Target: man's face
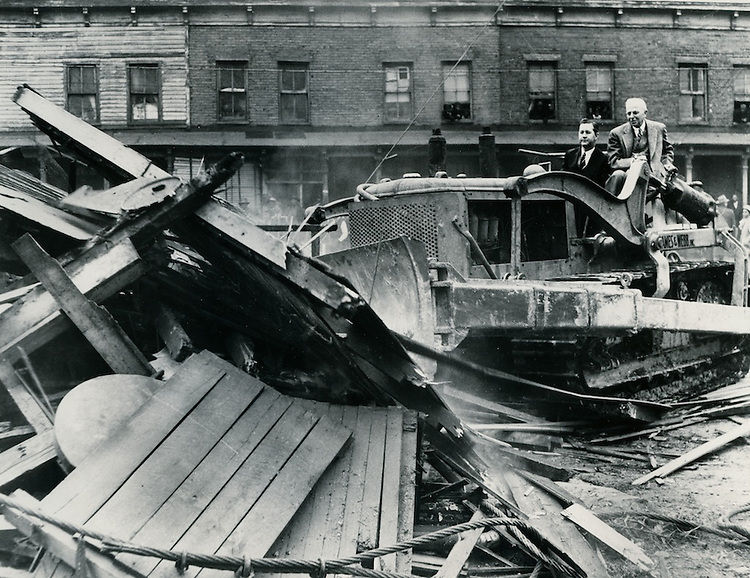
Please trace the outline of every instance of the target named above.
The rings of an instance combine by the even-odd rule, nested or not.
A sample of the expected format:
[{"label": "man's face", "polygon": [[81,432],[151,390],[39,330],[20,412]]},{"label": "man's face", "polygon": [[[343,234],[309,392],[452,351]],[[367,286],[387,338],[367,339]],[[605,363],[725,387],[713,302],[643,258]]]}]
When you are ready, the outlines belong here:
[{"label": "man's face", "polygon": [[646,117],[646,109],[642,104],[636,101],[637,102],[628,102],[626,105],[626,116],[629,123],[634,127],[640,127],[643,123]]},{"label": "man's face", "polygon": [[595,144],[597,139],[597,135],[594,129],[593,124],[589,123],[583,123],[579,125],[578,137],[580,145],[585,149],[591,149]]}]

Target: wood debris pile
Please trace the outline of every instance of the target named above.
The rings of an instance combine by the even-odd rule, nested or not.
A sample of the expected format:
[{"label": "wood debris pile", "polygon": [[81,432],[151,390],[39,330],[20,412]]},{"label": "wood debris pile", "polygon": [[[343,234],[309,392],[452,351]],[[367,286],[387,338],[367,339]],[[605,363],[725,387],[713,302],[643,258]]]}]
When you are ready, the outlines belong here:
[{"label": "wood debris pile", "polygon": [[[485,390],[469,390],[464,383],[436,384],[428,381],[414,360],[343,275],[261,230],[237,209],[212,197],[242,161],[233,154],[185,184],[107,136],[61,116],[63,129],[32,115],[38,125],[118,185],[108,190],[65,192],[0,165],[0,206],[3,228],[0,245],[7,282],[0,296],[0,378],[6,411],[0,426],[0,486],[29,492],[14,495],[33,508],[114,538],[177,551],[330,561],[388,545],[455,524],[495,517],[514,517],[520,524],[477,529],[359,563],[359,569],[425,576],[609,576],[600,549],[647,573],[654,565],[647,551],[597,517],[559,484],[573,476],[562,457],[577,454],[631,461],[644,476],[632,476],[634,485],[664,476],[750,433],[748,422],[682,456],[636,451],[626,441],[715,418],[746,414],[750,405],[750,387],[741,384],[673,405],[647,405],[659,418],[639,426],[586,413],[582,402],[567,421],[545,417],[523,398],[507,402],[492,395],[493,373],[478,371]],[[39,576],[70,574],[86,554],[71,534],[8,506],[2,544],[8,564],[20,565],[37,552],[30,542],[19,539],[19,529],[47,552],[35,560]],[[198,572],[153,558],[101,551],[102,540],[92,537],[87,560],[93,574],[147,576]],[[727,529],[727,538],[741,543],[748,537]]]}]

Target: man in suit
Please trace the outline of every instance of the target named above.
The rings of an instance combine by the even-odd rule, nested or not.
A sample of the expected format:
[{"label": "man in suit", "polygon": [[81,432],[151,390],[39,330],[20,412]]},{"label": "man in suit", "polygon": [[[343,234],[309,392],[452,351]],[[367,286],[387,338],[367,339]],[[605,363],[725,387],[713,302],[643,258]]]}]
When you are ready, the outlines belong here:
[{"label": "man in suit", "polygon": [[606,189],[615,194],[619,194],[625,181],[627,171],[635,159],[644,159],[649,169],[649,175],[664,181],[671,173],[675,172],[673,147],[668,139],[665,125],[656,121],[646,120],[647,108],[645,101],[640,98],[629,98],[625,103],[627,122],[612,129],[609,134],[607,153],[610,167],[613,171],[606,184]]},{"label": "man in suit", "polygon": [[580,174],[589,178],[603,188],[609,175],[609,166],[607,156],[595,146],[599,132],[598,124],[594,121],[584,118],[579,123],[578,134],[579,146],[568,150],[565,154],[563,165],[563,170]]}]

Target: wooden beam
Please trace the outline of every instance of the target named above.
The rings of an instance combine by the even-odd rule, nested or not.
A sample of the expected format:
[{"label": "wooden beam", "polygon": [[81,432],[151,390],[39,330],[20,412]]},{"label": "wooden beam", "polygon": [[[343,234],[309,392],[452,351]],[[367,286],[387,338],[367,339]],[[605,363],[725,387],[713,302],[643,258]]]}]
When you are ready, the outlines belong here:
[{"label": "wooden beam", "polygon": [[45,252],[28,233],[12,244],[15,251],[48,291],[53,295],[59,306],[81,331],[86,338],[115,372],[150,376],[155,373],[146,359],[107,311],[89,300],[76,286],[59,263]]},{"label": "wooden beam", "polygon": [[[453,546],[445,562],[438,572],[432,578],[457,578],[485,528],[478,529],[464,532],[459,536],[459,540]],[[477,521],[485,518],[484,514],[480,510],[476,510],[469,521]]]},{"label": "wooden beam", "polygon": [[561,512],[562,515],[593,536],[598,540],[638,566],[641,570],[650,571],[655,564],[644,551],[636,544],[609,526],[580,504],[573,504]]},{"label": "wooden beam", "polygon": [[54,442],[54,434],[52,428],[42,432],[0,453],[0,488],[14,481],[22,475],[57,457]]},{"label": "wooden beam", "polygon": [[52,429],[53,425],[52,420],[48,414],[43,409],[38,400],[25,386],[17,375],[11,363],[6,359],[0,359],[0,381],[12,398],[14,402],[27,421],[34,429],[38,434]]},{"label": "wooden beam", "polygon": [[[0,315],[0,353],[11,363],[20,358],[18,350],[19,345],[29,354],[60,334],[71,325],[61,311],[54,297],[43,287],[39,286],[17,300],[11,307]],[[96,301],[110,296],[142,275],[145,270],[144,265],[132,244],[127,240],[114,246],[102,245],[92,250],[84,257],[71,263],[65,270],[80,291]]]},{"label": "wooden beam", "polygon": [[664,477],[690,463],[702,457],[719,449],[737,439],[745,436],[750,435],[750,419],[742,425],[690,451],[684,455],[671,461],[657,469],[633,481],[631,485],[640,485],[656,477]]},{"label": "wooden beam", "polygon": [[[11,508],[5,508],[4,517],[24,534],[63,562],[71,568],[77,568],[78,543],[71,535],[52,525],[43,523],[31,516],[19,512]],[[99,552],[95,548],[91,548],[86,551],[87,570],[86,575],[92,578],[124,578],[137,575],[125,566]],[[11,495],[16,499],[32,507],[40,508],[39,502],[23,491],[17,490]]]}]

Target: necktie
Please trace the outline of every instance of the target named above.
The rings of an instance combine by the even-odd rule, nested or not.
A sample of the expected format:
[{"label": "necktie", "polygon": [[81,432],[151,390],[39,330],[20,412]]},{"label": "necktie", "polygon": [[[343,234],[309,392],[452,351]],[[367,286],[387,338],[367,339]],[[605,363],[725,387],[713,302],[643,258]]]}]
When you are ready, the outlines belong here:
[{"label": "necktie", "polygon": [[582,170],[585,166],[586,162],[586,156],[584,152],[582,150],[579,162],[579,166]]},{"label": "necktie", "polygon": [[636,145],[640,144],[642,133],[642,128],[638,127],[639,128],[635,128],[635,130],[636,142],[635,140]]}]

